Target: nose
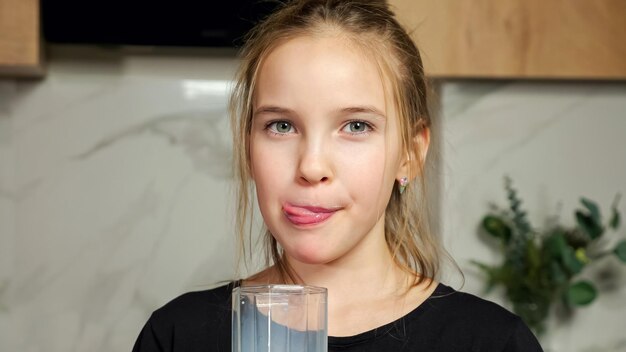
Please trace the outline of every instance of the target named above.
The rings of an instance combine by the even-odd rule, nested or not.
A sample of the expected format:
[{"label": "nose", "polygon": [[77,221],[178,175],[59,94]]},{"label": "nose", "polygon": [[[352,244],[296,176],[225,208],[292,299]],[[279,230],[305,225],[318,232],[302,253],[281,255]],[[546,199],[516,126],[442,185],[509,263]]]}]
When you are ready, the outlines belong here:
[{"label": "nose", "polygon": [[321,140],[313,141],[312,139],[307,141],[303,141],[301,145],[298,169],[298,180],[303,183],[306,184],[314,185],[322,183],[330,183],[334,177],[334,172],[330,158],[328,147],[328,144]]}]

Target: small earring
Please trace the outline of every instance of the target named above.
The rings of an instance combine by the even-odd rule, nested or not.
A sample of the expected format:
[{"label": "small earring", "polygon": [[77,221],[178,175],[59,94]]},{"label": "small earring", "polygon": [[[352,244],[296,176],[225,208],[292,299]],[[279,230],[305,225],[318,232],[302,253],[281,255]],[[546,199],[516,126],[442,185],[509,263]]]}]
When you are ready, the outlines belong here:
[{"label": "small earring", "polygon": [[399,181],[399,190],[400,194],[402,194],[406,188],[409,182],[407,177],[402,177]]}]

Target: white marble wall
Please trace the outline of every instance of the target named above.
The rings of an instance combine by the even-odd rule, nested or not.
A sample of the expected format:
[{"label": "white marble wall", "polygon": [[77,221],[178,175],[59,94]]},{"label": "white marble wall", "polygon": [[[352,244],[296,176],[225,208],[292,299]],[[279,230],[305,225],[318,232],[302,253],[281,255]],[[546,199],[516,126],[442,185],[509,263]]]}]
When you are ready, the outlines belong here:
[{"label": "white marble wall", "polygon": [[233,53],[219,53],[210,58],[201,53],[144,53],[126,54],[111,49],[59,48],[52,51],[48,76],[42,81],[0,80],[0,351],[128,351],[147,317],[157,307],[185,291],[201,289],[234,276],[233,245],[231,226],[230,164],[231,144],[226,109],[227,92],[236,64]]},{"label": "white marble wall", "polygon": [[[501,258],[477,236],[477,228],[491,201],[506,207],[506,196],[503,190],[503,175],[512,177],[534,226],[541,226],[549,215],[559,214],[564,223],[573,224],[573,209],[577,207],[580,195],[596,200],[607,212],[616,192],[626,193],[626,83],[540,82],[460,82],[444,84],[442,89],[443,109],[442,154],[443,192],[441,202],[441,227],[447,247],[466,274],[465,290],[476,293],[482,293],[483,281],[469,264],[470,258],[495,263]],[[601,292],[599,299],[590,306],[579,310],[570,324],[552,326],[550,334],[543,341],[555,351],[626,351],[623,322],[626,315],[626,270],[611,258],[599,266],[618,266],[620,288],[610,292]],[[623,226],[617,234],[611,234],[613,240],[626,237],[626,230]],[[622,214],[626,214],[626,203],[622,198],[621,206]],[[558,203],[562,203],[562,210],[557,211]],[[498,294],[491,299],[499,300]]]},{"label": "white marble wall", "polygon": [[[83,351],[128,351],[150,312],[184,291],[202,289],[234,276],[230,158],[230,134],[226,113],[226,90],[237,63],[232,52],[121,52],[111,49],[55,47],[51,54],[49,73],[44,81],[0,80],[0,351],[50,352]],[[608,203],[616,191],[626,192],[626,168],[622,154],[626,147],[626,84],[468,82],[443,84],[443,139],[441,151],[443,182],[440,226],[449,249],[467,273],[466,291],[480,292],[481,282],[467,267],[469,258],[497,259],[476,237],[475,229],[488,201],[504,201],[500,182],[504,173],[512,176],[536,219],[562,201],[565,218],[580,194]],[[606,295],[581,313],[572,327],[556,327],[550,341],[560,351],[590,351],[591,346],[625,348],[617,322],[626,312],[626,291],[622,290]]]}]

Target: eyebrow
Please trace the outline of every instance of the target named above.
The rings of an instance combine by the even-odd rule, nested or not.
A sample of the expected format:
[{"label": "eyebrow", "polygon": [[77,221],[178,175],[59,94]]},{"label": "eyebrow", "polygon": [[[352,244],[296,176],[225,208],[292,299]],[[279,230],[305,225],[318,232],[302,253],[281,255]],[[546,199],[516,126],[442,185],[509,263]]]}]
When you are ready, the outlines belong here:
[{"label": "eyebrow", "polygon": [[269,105],[271,106],[262,106],[257,109],[253,112],[253,116],[259,114],[267,113],[288,114],[295,114],[294,110],[277,106],[273,106]]},{"label": "eyebrow", "polygon": [[341,113],[346,114],[350,114],[363,113],[377,115],[379,118],[386,119],[386,115],[378,109],[373,106],[355,106],[351,107],[348,107],[337,110]]},{"label": "eyebrow", "polygon": [[[378,118],[386,119],[386,115],[378,109],[373,106],[352,106],[335,110],[341,114],[352,114],[363,113],[377,115]],[[277,106],[267,105],[269,106],[262,106],[257,109],[253,112],[253,115],[261,114],[266,113],[287,114],[292,115],[298,115],[295,111],[291,109]]]}]

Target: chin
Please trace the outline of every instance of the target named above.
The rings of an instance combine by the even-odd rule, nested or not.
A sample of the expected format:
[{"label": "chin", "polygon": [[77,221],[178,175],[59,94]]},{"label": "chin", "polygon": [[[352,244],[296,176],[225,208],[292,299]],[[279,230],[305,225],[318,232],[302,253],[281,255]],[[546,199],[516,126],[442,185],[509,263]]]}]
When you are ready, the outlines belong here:
[{"label": "chin", "polygon": [[319,248],[321,247],[316,245],[304,246],[301,245],[291,249],[285,253],[292,259],[304,264],[313,265],[318,265],[325,264],[330,262],[334,259],[332,253],[329,252],[327,248]]}]

